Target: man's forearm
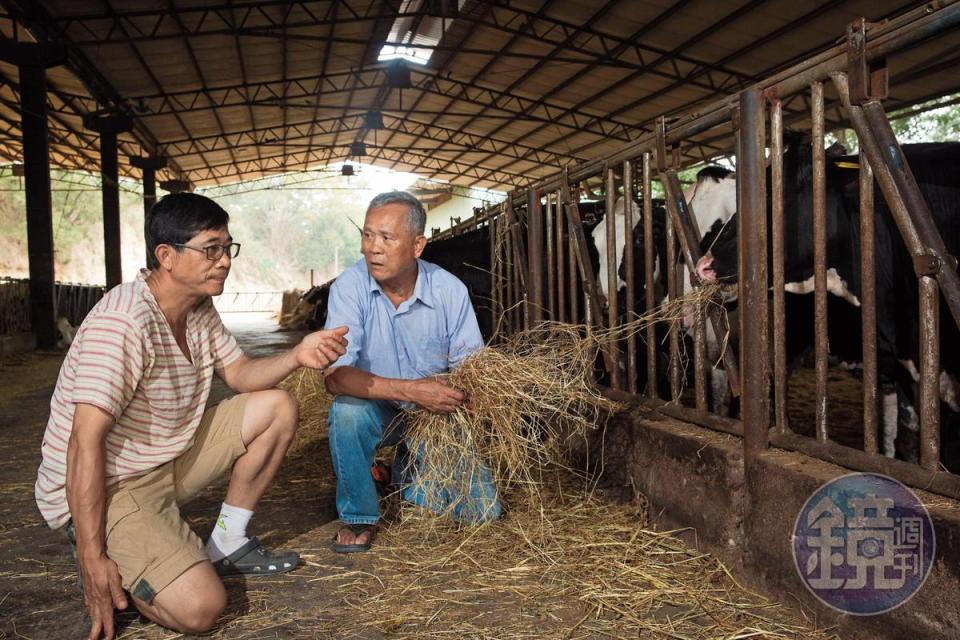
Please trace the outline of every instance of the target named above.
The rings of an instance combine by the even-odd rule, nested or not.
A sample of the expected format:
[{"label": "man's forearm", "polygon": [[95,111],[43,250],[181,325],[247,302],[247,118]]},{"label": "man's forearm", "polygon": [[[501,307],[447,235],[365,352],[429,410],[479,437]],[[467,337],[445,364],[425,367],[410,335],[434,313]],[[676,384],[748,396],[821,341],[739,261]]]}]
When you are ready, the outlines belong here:
[{"label": "man's forearm", "polygon": [[78,556],[85,557],[105,555],[105,528],[106,497],[105,478],[105,452],[103,440],[98,443],[82,442],[76,437],[71,437],[68,446],[67,457],[66,490],[67,500],[76,535]]},{"label": "man's forearm", "polygon": [[413,381],[381,377],[366,371],[350,366],[341,366],[332,371],[325,380],[325,385],[328,392],[335,395],[346,395],[373,400],[412,401],[409,392],[409,387]]},{"label": "man's forearm", "polygon": [[235,381],[230,386],[236,391],[242,393],[257,391],[273,388],[300,367],[293,349],[274,356],[253,359],[246,358],[241,367],[237,369]]}]

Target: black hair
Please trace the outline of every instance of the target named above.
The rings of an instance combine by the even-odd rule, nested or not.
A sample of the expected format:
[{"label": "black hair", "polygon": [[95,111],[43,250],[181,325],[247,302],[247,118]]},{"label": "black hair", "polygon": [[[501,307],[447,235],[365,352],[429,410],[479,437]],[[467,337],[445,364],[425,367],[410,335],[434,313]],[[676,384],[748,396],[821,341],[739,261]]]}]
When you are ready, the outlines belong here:
[{"label": "black hair", "polygon": [[[149,260],[148,268],[154,269],[159,266],[155,253],[156,246],[163,244],[173,245],[186,243],[200,232],[225,227],[229,222],[229,214],[212,199],[194,193],[178,193],[166,195],[155,203],[145,218],[144,232]],[[176,247],[179,252],[181,247]]]}]

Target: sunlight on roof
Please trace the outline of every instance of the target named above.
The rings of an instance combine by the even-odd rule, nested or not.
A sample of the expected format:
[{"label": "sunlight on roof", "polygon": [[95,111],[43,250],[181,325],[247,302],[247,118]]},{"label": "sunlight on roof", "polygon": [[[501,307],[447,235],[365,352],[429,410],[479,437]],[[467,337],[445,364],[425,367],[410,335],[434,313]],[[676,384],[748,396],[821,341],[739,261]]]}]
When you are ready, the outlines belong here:
[{"label": "sunlight on roof", "polygon": [[[435,48],[440,42],[453,20],[430,14],[414,15],[422,11],[427,11],[422,0],[404,0],[398,10],[398,16],[393,23],[385,44],[379,52],[378,61],[383,62],[400,59],[419,65],[427,65]],[[457,7],[461,9],[465,0],[458,0]]]},{"label": "sunlight on roof", "polygon": [[419,65],[427,65],[432,54],[432,50],[405,46],[383,45],[378,56],[378,61],[383,62],[400,59]]}]

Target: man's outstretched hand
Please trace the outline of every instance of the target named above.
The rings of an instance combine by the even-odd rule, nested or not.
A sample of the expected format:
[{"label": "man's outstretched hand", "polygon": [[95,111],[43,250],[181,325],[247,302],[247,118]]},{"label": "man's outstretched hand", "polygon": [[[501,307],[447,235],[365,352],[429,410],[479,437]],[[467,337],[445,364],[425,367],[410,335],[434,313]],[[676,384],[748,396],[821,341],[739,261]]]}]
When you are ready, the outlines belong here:
[{"label": "man's outstretched hand", "polygon": [[461,406],[466,399],[466,394],[450,386],[444,378],[438,377],[429,377],[411,381],[408,393],[408,400],[427,410],[436,413],[451,413]]},{"label": "man's outstretched hand", "polygon": [[346,353],[348,342],[345,337],[349,327],[341,326],[333,329],[317,331],[306,336],[295,349],[296,362],[301,366],[323,370],[332,365],[338,358]]}]

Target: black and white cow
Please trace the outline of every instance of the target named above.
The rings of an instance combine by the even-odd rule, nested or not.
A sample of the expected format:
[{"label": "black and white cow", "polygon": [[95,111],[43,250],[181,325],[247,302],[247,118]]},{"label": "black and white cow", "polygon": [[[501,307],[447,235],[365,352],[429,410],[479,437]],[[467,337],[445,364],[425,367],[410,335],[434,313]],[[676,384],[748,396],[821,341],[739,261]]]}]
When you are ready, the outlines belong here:
[{"label": "black and white cow", "polygon": [[[918,420],[915,404],[919,348],[918,287],[912,259],[900,236],[886,203],[878,189],[875,195],[876,225],[876,273],[878,367],[883,387],[883,453],[916,461]],[[856,172],[844,167],[855,166],[855,157],[828,161],[826,176],[828,289],[831,295],[843,299],[858,311],[861,281],[859,204]],[[788,290],[801,294],[812,290],[813,271],[812,164],[809,147],[794,146],[784,154],[784,234],[785,240],[784,265]],[[955,256],[960,250],[960,143],[903,145],[903,150],[949,252]],[[704,256],[696,270],[706,280],[736,281],[738,266],[737,224],[735,218],[726,225],[718,225],[703,237]],[[959,410],[956,379],[960,371],[960,333],[945,304],[941,305],[941,396],[945,407],[954,412]],[[836,325],[830,327],[832,350],[842,344],[856,353],[860,342],[860,325],[857,320],[843,328],[845,335],[836,335]]]},{"label": "black and white cow", "polygon": [[[694,212],[701,234],[705,233],[716,221],[725,222],[736,212],[736,177],[731,170],[711,164],[699,171],[695,182],[684,190],[684,198]],[[605,297],[607,286],[607,237],[605,224],[599,224],[590,232],[599,255],[599,263],[596,271],[601,294]],[[616,199],[614,211],[617,242],[615,255],[618,266],[618,287],[624,287],[623,262],[625,227],[624,200],[622,196]],[[635,247],[642,257],[643,243],[642,205],[635,202],[633,217],[634,226],[633,237]],[[666,211],[662,200],[654,200],[653,217],[655,235],[665,232]],[[655,265],[658,280],[661,261],[657,260]],[[665,234],[657,241],[665,244]],[[643,274],[642,267],[634,273]],[[634,256],[639,254],[635,249]]]}]

